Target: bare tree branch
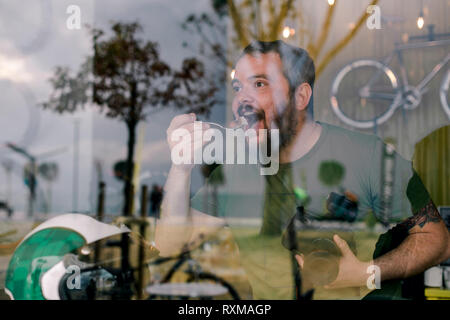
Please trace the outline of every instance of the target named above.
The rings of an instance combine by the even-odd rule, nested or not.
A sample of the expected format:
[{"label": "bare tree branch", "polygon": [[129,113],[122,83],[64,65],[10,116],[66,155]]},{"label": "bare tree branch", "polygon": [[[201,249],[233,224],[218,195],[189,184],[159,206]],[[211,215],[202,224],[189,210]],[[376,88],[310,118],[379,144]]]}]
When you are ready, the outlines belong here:
[{"label": "bare tree branch", "polygon": [[267,25],[268,29],[268,30],[272,30],[275,23],[276,15],[276,11],[275,7],[273,3],[273,0],[268,0],[268,4],[269,20]]},{"label": "bare tree branch", "polygon": [[282,29],[282,22],[283,22],[292,6],[293,0],[285,0],[281,6],[281,8],[279,14],[277,15],[271,30],[270,35],[271,40],[275,40],[278,39]]},{"label": "bare tree branch", "polygon": [[327,39],[329,34],[330,29],[333,16],[335,12],[335,8],[337,4],[336,4],[329,6],[327,12],[326,17],[322,25],[320,34],[316,43],[308,47],[308,50],[311,56],[314,60],[318,58],[323,47],[323,46]]},{"label": "bare tree branch", "polygon": [[233,22],[234,28],[237,34],[238,40],[241,46],[244,47],[248,45],[249,41],[246,34],[244,30],[245,26],[242,23],[242,18],[235,5],[233,0],[228,0],[229,9],[230,15],[231,17]]},{"label": "bare tree branch", "polygon": [[[331,49],[326,53],[322,61],[318,65],[316,72],[316,77],[320,76],[320,75],[326,67],[336,55],[338,53],[351,41],[360,29],[363,24],[369,15],[370,14],[365,11],[360,17],[357,23],[353,29]],[[376,5],[380,0],[372,0],[370,5]]]}]

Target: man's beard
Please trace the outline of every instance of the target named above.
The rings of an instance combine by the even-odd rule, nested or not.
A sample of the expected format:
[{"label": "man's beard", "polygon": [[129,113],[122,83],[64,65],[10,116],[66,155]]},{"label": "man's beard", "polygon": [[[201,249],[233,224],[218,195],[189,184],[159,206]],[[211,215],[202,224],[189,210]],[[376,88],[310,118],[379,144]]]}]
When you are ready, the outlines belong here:
[{"label": "man's beard", "polygon": [[238,111],[239,116],[244,116],[251,128],[256,122],[263,121],[263,128],[267,130],[266,142],[270,151],[271,142],[270,140],[272,135],[270,130],[278,130],[279,134],[279,139],[278,146],[280,151],[291,143],[297,134],[297,128],[299,121],[299,112],[295,106],[295,97],[290,93],[290,99],[285,103],[281,105],[275,106],[275,114],[272,123],[268,123],[267,114],[261,109],[256,109],[251,105],[240,105]]},{"label": "man's beard", "polygon": [[[297,128],[299,121],[299,112],[295,106],[295,98],[291,96],[288,102],[283,106],[277,106],[276,111],[280,110],[282,114],[276,114],[274,118],[274,122],[276,126],[279,131],[279,136],[280,142],[279,141],[280,151],[291,143],[295,137],[297,133]],[[268,136],[271,137],[270,133]]]}]

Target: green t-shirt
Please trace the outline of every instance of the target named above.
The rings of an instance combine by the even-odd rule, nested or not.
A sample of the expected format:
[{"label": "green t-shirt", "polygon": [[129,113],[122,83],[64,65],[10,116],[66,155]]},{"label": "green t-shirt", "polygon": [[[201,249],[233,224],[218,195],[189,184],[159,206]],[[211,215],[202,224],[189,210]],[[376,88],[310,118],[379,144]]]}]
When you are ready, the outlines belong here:
[{"label": "green t-shirt", "polygon": [[[307,154],[292,163],[280,164],[277,174],[270,176],[260,175],[259,165],[220,165],[191,200],[191,206],[199,211],[222,218],[228,223],[239,248],[241,263],[246,272],[256,299],[292,299],[294,287],[291,254],[282,243],[282,237],[298,206],[303,206],[305,214],[309,222],[302,234],[308,242],[316,238],[331,238],[335,232],[355,243],[352,248],[360,259],[365,260],[372,258],[377,236],[367,228],[368,215],[372,215],[380,222],[386,224],[399,222],[410,216],[429,201],[429,195],[418,177],[414,173],[411,162],[404,159],[375,136],[351,131],[320,122],[322,128],[321,135],[316,143]],[[361,298],[358,290],[345,290],[326,292],[316,288],[315,298]],[[336,210],[329,206],[331,199],[344,199],[345,194],[354,206],[349,216],[345,210]],[[219,174],[225,177],[223,184],[216,187],[217,195],[211,193],[210,181],[218,180],[213,178]]]}]

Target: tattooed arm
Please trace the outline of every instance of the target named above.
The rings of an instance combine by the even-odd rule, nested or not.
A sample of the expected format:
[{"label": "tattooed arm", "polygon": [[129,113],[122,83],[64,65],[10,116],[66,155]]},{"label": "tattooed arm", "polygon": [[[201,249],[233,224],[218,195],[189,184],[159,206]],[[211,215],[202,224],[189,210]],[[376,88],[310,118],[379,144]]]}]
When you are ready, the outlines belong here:
[{"label": "tattooed arm", "polygon": [[413,216],[401,223],[400,226],[406,229],[409,235],[406,238],[398,247],[391,251],[374,260],[372,263],[380,267],[382,281],[397,278],[406,278],[422,272],[428,268],[446,260],[449,253],[449,233],[433,202],[430,200],[426,206],[421,209]]},{"label": "tattooed arm", "polygon": [[[407,278],[420,273],[433,266],[447,259],[450,253],[449,246],[450,237],[446,227],[431,199],[427,205],[417,211],[415,215],[396,226],[396,233],[401,234],[404,239],[396,248],[391,250],[380,256],[372,261],[366,262],[360,261],[354,254],[349,247],[346,241],[335,235],[333,239],[341,251],[342,255],[339,264],[339,271],[336,280],[324,287],[330,289],[349,287],[362,287],[366,285],[369,275],[370,265],[377,265],[380,269],[381,281],[397,279]],[[300,254],[295,256],[301,268],[303,267],[304,259]]]}]

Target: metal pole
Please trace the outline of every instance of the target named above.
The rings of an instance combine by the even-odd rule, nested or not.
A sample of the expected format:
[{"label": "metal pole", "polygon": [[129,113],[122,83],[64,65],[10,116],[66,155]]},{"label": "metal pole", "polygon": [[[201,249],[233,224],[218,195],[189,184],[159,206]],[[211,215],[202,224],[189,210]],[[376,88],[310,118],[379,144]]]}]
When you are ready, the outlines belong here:
[{"label": "metal pole", "polygon": [[77,213],[78,209],[78,192],[79,158],[79,132],[80,120],[75,118],[74,123],[74,139],[73,144],[74,142],[73,163],[73,179],[72,202],[72,211]]},{"label": "metal pole", "polygon": [[28,212],[28,217],[30,218],[33,216],[34,212],[35,189],[36,185],[36,162],[34,158],[30,156],[30,171],[31,169],[30,179],[29,183],[30,183],[29,203]]},{"label": "metal pole", "polygon": [[[121,245],[122,255],[121,259],[122,265],[121,263],[122,272],[127,272],[130,270],[129,253],[129,246],[128,235],[124,233],[121,238]],[[130,201],[132,202],[134,198],[134,187],[132,183],[130,187],[130,191],[131,196],[130,197]],[[128,217],[132,215],[132,211],[128,211],[130,212],[125,216]],[[127,227],[131,228],[131,223],[124,223],[128,226]],[[132,208],[133,205],[131,204],[132,205],[128,208]]]},{"label": "metal pole", "polygon": [[[100,181],[99,186],[98,200],[97,209],[97,218],[99,222],[103,221],[104,217],[104,210],[105,190],[105,183]],[[96,264],[99,260],[100,262],[101,252],[101,243],[100,241],[96,243],[95,250],[95,260]]]},{"label": "metal pole", "polygon": [[[143,185],[141,190],[141,217],[140,230],[140,234],[145,241],[146,237],[146,229],[147,225],[146,221],[147,211],[147,195],[148,189],[146,185]],[[139,269],[138,282],[138,299],[142,299],[143,295],[144,285],[144,265],[145,255],[144,244],[142,241],[139,246],[139,264],[138,271]]]}]

